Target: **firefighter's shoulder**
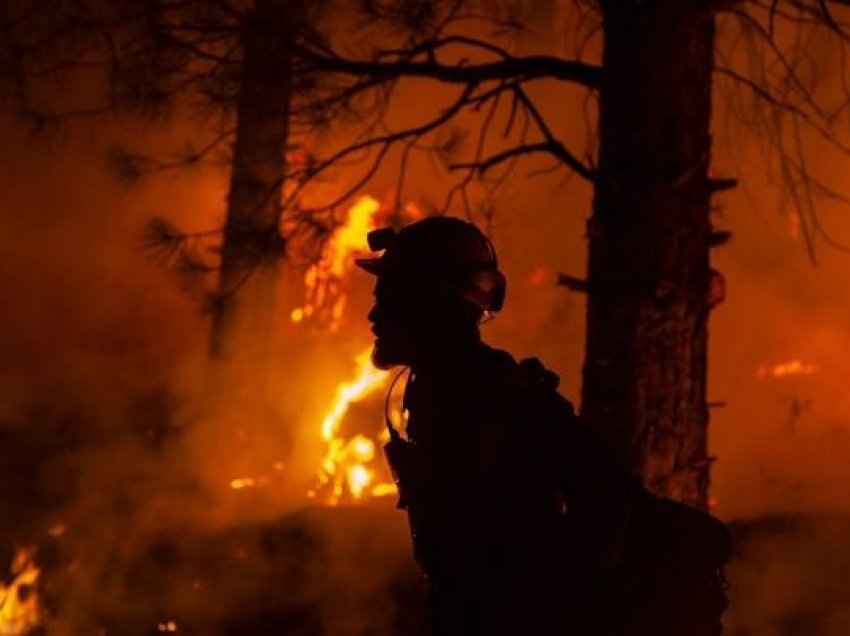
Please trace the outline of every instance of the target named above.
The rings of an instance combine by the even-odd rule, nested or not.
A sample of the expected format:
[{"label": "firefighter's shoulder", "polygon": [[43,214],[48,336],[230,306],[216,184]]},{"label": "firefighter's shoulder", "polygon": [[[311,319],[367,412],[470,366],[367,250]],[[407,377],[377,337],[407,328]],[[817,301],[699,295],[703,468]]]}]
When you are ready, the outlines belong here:
[{"label": "firefighter's shoulder", "polygon": [[482,349],[479,366],[480,384],[494,403],[511,410],[518,409],[528,412],[529,410],[538,411],[542,409],[550,413],[556,412],[559,416],[574,417],[574,410],[572,404],[558,392],[559,378],[557,374],[545,367],[538,358],[525,358],[517,361],[509,352],[489,347]]}]

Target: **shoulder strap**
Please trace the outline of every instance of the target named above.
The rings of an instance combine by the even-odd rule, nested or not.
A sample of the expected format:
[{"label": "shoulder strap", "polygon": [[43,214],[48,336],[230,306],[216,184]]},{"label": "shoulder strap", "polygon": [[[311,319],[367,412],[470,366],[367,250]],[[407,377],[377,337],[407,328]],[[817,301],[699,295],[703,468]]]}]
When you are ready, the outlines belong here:
[{"label": "shoulder strap", "polygon": [[[396,375],[393,379],[387,391],[384,407],[384,411],[385,423],[387,431],[391,440],[397,440],[401,437],[398,431],[394,426],[391,419],[390,414],[392,395],[397,383],[404,374],[408,374],[408,385],[410,381],[411,371],[409,367],[403,367]],[[407,384],[405,387],[405,398],[407,393]],[[405,408],[403,400],[403,408]]]}]

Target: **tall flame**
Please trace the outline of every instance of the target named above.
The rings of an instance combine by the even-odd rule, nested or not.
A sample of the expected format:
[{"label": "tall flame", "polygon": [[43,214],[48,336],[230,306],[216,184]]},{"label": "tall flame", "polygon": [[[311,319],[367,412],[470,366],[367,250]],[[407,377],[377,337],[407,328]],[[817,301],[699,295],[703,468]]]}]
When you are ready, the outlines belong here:
[{"label": "tall flame", "polygon": [[327,451],[321,463],[319,478],[320,484],[330,488],[329,503],[336,504],[344,495],[349,495],[354,499],[359,499],[368,494],[380,496],[388,492],[387,484],[374,484],[375,474],[369,467],[369,463],[375,458],[376,446],[374,441],[362,435],[346,439],[339,435],[340,425],[351,404],[360,400],[385,386],[388,372],[376,369],[371,362],[370,349],[366,349],[355,358],[357,369],[353,379],[337,386],[334,399],[322,422],[321,431],[322,438],[327,445]]},{"label": "tall flame", "polygon": [[375,218],[381,207],[377,200],[367,195],[358,198],[348,211],[346,222],[335,229],[326,244],[317,262],[310,266],[304,276],[304,284],[307,291],[307,298],[304,304],[294,309],[289,316],[295,323],[320,314],[328,321],[329,329],[334,330],[340,326],[344,313],[347,299],[343,285],[345,277],[353,268],[353,257],[356,253],[368,251],[366,236],[370,230],[374,228]]},{"label": "tall flame", "polygon": [[12,570],[13,580],[7,585],[0,581],[0,635],[6,636],[27,634],[40,624],[40,614],[39,599],[36,588],[40,572],[34,561],[35,551],[29,547],[17,551],[12,564]]},{"label": "tall flame", "polygon": [[[327,448],[320,466],[318,488],[309,495],[321,498],[330,504],[337,504],[343,499],[356,500],[368,497],[380,497],[394,493],[396,489],[393,483],[377,483],[380,470],[375,468],[376,450],[378,443],[386,440],[370,432],[353,435],[341,435],[341,424],[351,404],[362,400],[385,386],[388,374],[373,367],[370,361],[370,349],[365,349],[355,358],[356,372],[352,379],[341,383],[336,389],[334,397],[322,421],[321,436]],[[387,212],[375,198],[361,195],[348,210],[344,222],[335,228],[324,245],[318,259],[305,272],[303,283],[306,291],[305,300],[290,313],[291,320],[296,323],[316,318],[327,331],[336,331],[342,324],[348,298],[346,289],[354,263],[354,257],[368,251],[367,235],[381,220],[382,213]],[[415,205],[409,204],[397,211],[396,224],[421,217],[422,213]],[[233,489],[253,486],[243,480],[230,482]]]}]

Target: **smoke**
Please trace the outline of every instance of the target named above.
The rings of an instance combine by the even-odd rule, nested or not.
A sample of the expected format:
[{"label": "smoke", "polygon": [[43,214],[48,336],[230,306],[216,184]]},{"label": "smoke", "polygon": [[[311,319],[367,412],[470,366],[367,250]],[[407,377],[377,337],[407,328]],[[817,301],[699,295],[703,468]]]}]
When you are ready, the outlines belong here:
[{"label": "smoke", "polygon": [[[62,545],[63,559],[78,559],[87,566],[100,560],[116,559],[121,544],[168,518],[161,510],[186,504],[185,491],[193,487],[191,475],[179,470],[179,388],[191,371],[199,317],[137,248],[139,222],[157,206],[164,192],[148,191],[129,197],[109,181],[101,159],[103,148],[88,135],[70,136],[62,145],[33,140],[12,130],[4,130],[6,149],[1,162],[0,247],[4,256],[0,284],[5,302],[0,323],[0,434],[2,438],[2,537],[4,552],[15,545]],[[191,189],[173,189],[167,205],[186,203]],[[75,576],[70,595],[97,588],[84,585],[84,576]]]},{"label": "smoke", "polygon": [[835,636],[848,633],[850,626],[850,613],[846,601],[846,573],[850,567],[850,552],[846,539],[850,522],[847,516],[808,515],[795,518],[768,516],[756,522],[735,524],[737,539],[736,558],[728,572],[733,583],[730,609],[726,618],[726,626],[730,636],[774,636],[804,634]]},{"label": "smoke", "polygon": [[[711,324],[711,348],[709,388],[711,398],[726,405],[712,411],[711,443],[718,460],[714,474],[714,493],[720,513],[736,519],[764,514],[809,511],[848,511],[850,500],[841,484],[846,482],[846,467],[850,454],[850,403],[847,398],[847,361],[844,352],[848,343],[846,298],[848,293],[847,254],[820,241],[816,250],[817,263],[810,261],[795,221],[797,211],[792,208],[780,213],[781,193],[768,180],[770,165],[761,160],[756,148],[741,143],[738,158],[744,169],[742,191],[723,197],[719,226],[733,231],[733,242],[716,253],[715,263],[728,280],[728,301],[716,311]],[[820,201],[817,212],[835,240],[850,235],[846,210],[838,202]],[[810,168],[828,183],[840,175],[847,159],[826,155]],[[795,360],[808,367],[807,372],[771,377],[758,370]],[[718,168],[733,164],[721,153]]]},{"label": "smoke", "polygon": [[[329,337],[289,324],[285,305],[280,313],[280,337],[273,366],[273,401],[258,403],[249,394],[234,402],[210,391],[206,358],[208,325],[200,305],[141,243],[142,230],[149,218],[159,214],[188,229],[217,228],[223,216],[227,174],[211,168],[158,175],[129,188],[112,180],[105,156],[116,138],[147,152],[163,151],[191,129],[182,124],[140,136],[105,123],[71,128],[62,141],[33,139],[11,128],[5,131],[6,152],[0,160],[0,292],[5,301],[0,323],[0,570],[5,578],[17,547],[38,548],[42,613],[50,634],[108,633],[127,634],[166,632],[172,619],[181,629],[203,633],[280,633],[363,633],[365,625],[384,625],[387,633],[412,632],[419,614],[395,616],[393,606],[414,604],[421,595],[409,552],[403,515],[389,508],[339,511],[322,508],[295,515],[316,477],[323,449],[318,430],[337,383],[349,376],[355,354],[368,342],[365,322],[351,333]],[[290,273],[285,304],[301,303],[298,271]],[[369,281],[363,280],[356,301],[359,316],[369,302]],[[235,490],[232,480],[251,478],[256,487]],[[251,386],[255,371],[235,368]]]}]

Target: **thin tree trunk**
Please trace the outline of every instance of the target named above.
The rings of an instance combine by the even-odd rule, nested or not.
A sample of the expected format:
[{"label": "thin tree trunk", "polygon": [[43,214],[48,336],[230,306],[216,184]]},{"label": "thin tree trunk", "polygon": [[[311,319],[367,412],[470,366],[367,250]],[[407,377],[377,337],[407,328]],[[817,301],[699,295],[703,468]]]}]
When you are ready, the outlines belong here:
[{"label": "thin tree trunk", "polygon": [[257,0],[253,14],[247,19],[242,36],[243,58],[236,116],[237,125],[222,251],[221,270],[216,301],[213,308],[210,350],[213,357],[228,360],[238,359],[263,366],[272,337],[277,271],[282,249],[279,227],[282,182],[285,168],[285,149],[288,133],[291,90],[290,55],[286,42],[292,27],[288,19],[287,0]]},{"label": "thin tree trunk", "polygon": [[600,93],[600,153],[593,211],[588,227],[589,242],[587,336],[583,380],[582,413],[588,423],[606,434],[631,461],[649,489],[699,507],[706,506],[708,482],[706,382],[708,296],[710,279],[709,254],[709,182],[711,79],[715,30],[712,4],[706,0],[608,0],[602,2],[605,41],[603,81]]}]

